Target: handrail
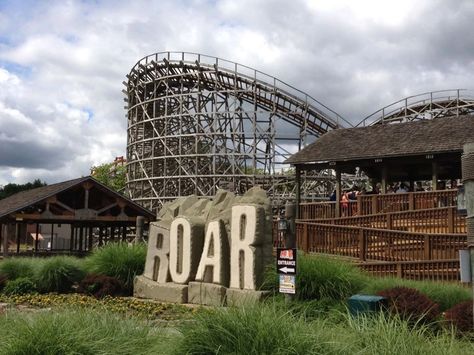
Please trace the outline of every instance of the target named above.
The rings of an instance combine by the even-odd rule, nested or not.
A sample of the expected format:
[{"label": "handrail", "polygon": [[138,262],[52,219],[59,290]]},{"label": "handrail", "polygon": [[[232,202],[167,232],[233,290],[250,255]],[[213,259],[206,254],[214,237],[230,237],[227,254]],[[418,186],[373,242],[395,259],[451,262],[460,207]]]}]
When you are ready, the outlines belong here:
[{"label": "handrail", "polygon": [[452,233],[441,234],[409,232],[350,226],[340,226],[309,222],[296,222],[297,246],[306,252],[324,253],[359,258],[360,260],[401,261],[431,260],[438,259],[453,259],[458,258],[458,250],[465,248],[467,244],[467,235]]}]

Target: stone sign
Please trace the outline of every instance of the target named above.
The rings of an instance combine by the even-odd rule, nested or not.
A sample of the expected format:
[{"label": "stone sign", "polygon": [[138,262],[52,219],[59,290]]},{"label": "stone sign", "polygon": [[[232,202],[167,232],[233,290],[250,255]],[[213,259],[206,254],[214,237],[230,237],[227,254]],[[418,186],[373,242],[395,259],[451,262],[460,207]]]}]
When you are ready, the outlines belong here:
[{"label": "stone sign", "polygon": [[272,218],[270,202],[263,190],[255,186],[240,198],[229,192],[220,191],[212,201],[194,196],[179,199],[164,206],[158,214],[157,222],[150,224],[147,256],[144,274],[135,279],[134,292],[136,297],[149,298],[169,302],[206,304],[210,305],[237,304],[262,298],[266,293],[258,290],[262,284],[265,266],[272,262]]}]

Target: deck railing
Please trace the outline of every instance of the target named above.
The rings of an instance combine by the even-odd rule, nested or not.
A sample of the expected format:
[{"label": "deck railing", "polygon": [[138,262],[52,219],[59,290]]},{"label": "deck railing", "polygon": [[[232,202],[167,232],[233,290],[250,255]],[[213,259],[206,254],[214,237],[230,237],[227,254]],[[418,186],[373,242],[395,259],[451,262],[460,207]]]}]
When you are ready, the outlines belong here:
[{"label": "deck railing", "polygon": [[[357,201],[340,202],[341,217],[368,215],[382,213],[404,211],[426,209],[455,206],[457,202],[457,190],[442,190],[426,192],[418,192],[370,195],[361,195],[357,196]],[[310,203],[300,203],[299,215],[300,219],[311,219],[336,218],[336,202],[310,202]]]},{"label": "deck railing", "polygon": [[330,225],[310,222],[297,221],[297,243],[299,248],[306,252],[315,253],[323,253],[353,257],[363,261],[367,260],[392,261],[410,261],[452,259],[458,258],[458,251],[467,247],[467,234],[443,234],[419,233],[378,229],[358,227]]},{"label": "deck railing", "polygon": [[396,277],[414,280],[450,281],[459,281],[460,277],[460,269],[459,260],[452,259],[450,260],[416,261],[400,262],[367,262],[358,264],[358,267],[374,276],[385,277]]},{"label": "deck railing", "polygon": [[454,190],[442,190],[426,192],[416,192],[373,195],[357,195],[358,207],[357,215],[365,215],[390,212],[426,209],[444,207],[455,206],[457,202],[457,190],[453,189]]},{"label": "deck railing", "polygon": [[[307,203],[300,203],[300,219],[313,219],[332,218],[336,218],[336,202],[311,202]],[[358,206],[357,201],[350,201],[348,202],[340,202],[340,206],[341,216],[353,216],[357,215],[358,211]]]},{"label": "deck railing", "polygon": [[360,216],[321,219],[315,220],[299,220],[304,221],[338,225],[348,225],[362,227],[383,229],[398,230],[411,232],[432,233],[440,234],[445,233],[466,233],[466,221],[465,216],[459,214],[456,207],[445,207],[441,208],[409,211],[394,212],[379,214]]}]

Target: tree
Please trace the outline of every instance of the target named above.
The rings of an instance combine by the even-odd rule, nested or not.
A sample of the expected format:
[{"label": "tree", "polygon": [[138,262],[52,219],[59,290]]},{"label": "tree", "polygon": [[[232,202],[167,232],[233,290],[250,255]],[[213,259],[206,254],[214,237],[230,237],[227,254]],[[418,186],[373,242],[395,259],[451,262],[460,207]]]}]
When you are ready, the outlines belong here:
[{"label": "tree", "polygon": [[113,163],[107,163],[91,167],[91,175],[97,180],[108,187],[120,193],[124,193],[126,182],[126,166]]},{"label": "tree", "polygon": [[2,186],[0,186],[0,199],[3,199],[19,192],[29,190],[47,185],[44,181],[43,183],[40,179],[36,179],[32,182],[29,182],[25,184],[20,184],[10,183],[6,185]]}]

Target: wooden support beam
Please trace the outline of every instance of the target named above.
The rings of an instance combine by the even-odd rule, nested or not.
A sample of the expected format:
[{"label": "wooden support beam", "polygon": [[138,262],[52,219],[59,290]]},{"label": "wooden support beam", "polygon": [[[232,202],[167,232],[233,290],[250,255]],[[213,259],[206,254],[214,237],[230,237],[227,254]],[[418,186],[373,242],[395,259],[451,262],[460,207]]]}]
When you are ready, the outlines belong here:
[{"label": "wooden support beam", "polygon": [[384,163],[383,162],[382,169],[382,173],[381,190],[381,194],[386,194],[387,190],[388,178],[388,168],[386,164]]},{"label": "wooden support beam", "polygon": [[[34,248],[35,253],[38,252],[39,246],[39,232],[40,230],[39,223],[36,223],[36,231],[35,246],[35,250]],[[18,249],[19,247],[19,236],[18,238]],[[19,249],[18,252],[19,254]]]},{"label": "wooden support beam", "polygon": [[104,234],[103,233],[103,227],[101,227],[103,226],[99,227],[99,238],[98,245],[99,247],[103,246],[103,238]]},{"label": "wooden support beam", "polygon": [[301,193],[301,171],[298,165],[297,165],[295,169],[295,174],[296,192],[295,190],[296,198],[296,214],[295,218],[298,219],[299,219],[300,213]]},{"label": "wooden support beam", "polygon": [[432,190],[434,191],[438,190],[438,162],[436,161],[432,161]]},{"label": "wooden support beam", "polygon": [[54,249],[53,245],[54,241],[54,223],[51,223],[51,231],[50,246],[50,250],[53,250]]},{"label": "wooden support beam", "polygon": [[72,252],[74,249],[74,241],[75,227],[72,223],[70,226],[71,227],[70,234],[70,251]]},{"label": "wooden support beam", "polygon": [[[98,216],[89,220],[89,221],[93,222],[97,221],[106,222],[133,222],[129,225],[134,225],[135,220],[136,222],[136,217],[130,217],[120,218],[120,219],[115,216]],[[16,214],[15,217],[17,220],[21,220],[26,221],[26,220],[33,221],[37,221],[46,222],[51,220],[49,219],[45,219],[39,214]],[[75,216],[65,215],[55,215],[52,220],[57,221],[62,221],[66,222],[79,221],[83,222],[88,220],[76,218]]]},{"label": "wooden support beam", "polygon": [[92,227],[89,227],[88,232],[89,232],[88,235],[88,248],[87,246],[88,251],[91,251],[93,247],[93,231]]},{"label": "wooden support beam", "polygon": [[335,213],[335,217],[338,218],[341,216],[341,208],[340,210],[341,198],[342,194],[341,187],[341,172],[339,169],[335,169],[336,175],[336,196]]}]

